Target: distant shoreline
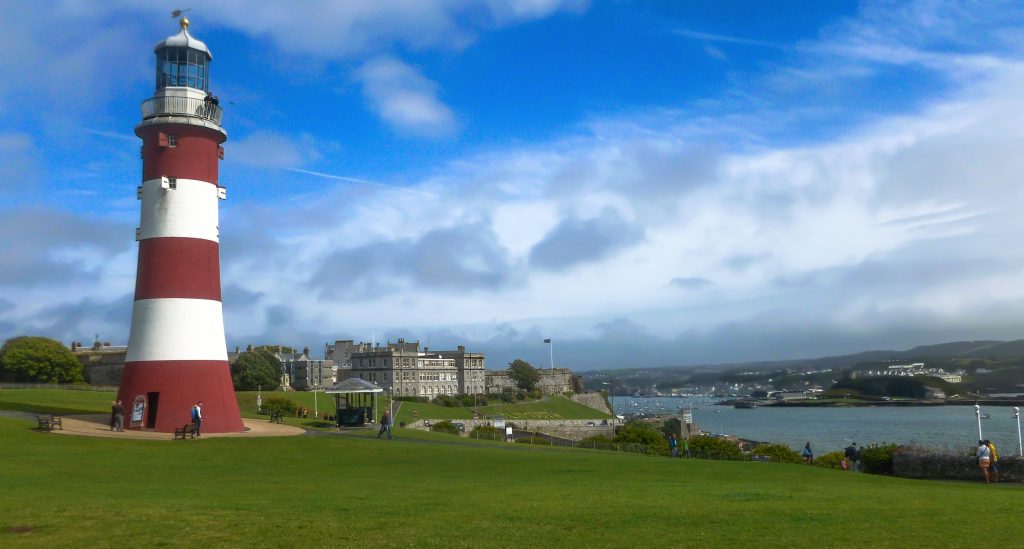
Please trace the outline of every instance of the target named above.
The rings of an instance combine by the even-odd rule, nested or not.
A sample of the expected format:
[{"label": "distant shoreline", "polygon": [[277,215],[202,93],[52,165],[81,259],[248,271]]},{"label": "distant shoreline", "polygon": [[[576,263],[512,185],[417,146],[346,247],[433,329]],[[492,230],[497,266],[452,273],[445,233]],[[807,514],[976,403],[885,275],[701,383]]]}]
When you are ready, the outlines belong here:
[{"label": "distant shoreline", "polygon": [[[823,401],[813,400],[769,401],[755,401],[757,407],[919,407],[942,406],[972,406],[976,404],[983,406],[1024,406],[1024,399],[986,399],[968,400],[964,399],[952,400],[913,400],[867,401],[850,399],[846,400],[827,400]],[[732,406],[741,401],[735,400],[717,402],[715,405],[725,405]]]}]

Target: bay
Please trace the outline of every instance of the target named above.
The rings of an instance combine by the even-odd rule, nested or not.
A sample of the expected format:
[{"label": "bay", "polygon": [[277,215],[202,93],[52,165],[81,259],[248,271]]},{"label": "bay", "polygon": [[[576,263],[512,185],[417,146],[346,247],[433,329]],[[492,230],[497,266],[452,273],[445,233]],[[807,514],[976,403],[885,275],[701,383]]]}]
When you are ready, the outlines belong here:
[{"label": "bay", "polygon": [[[728,405],[716,405],[717,399],[706,397],[656,397],[644,398],[617,396],[613,398],[616,414],[652,413],[657,414],[678,414],[681,408],[692,408],[694,422],[704,431],[728,434],[751,440],[782,443],[799,450],[809,441],[817,455],[844,448],[854,441],[859,445],[890,443],[911,444],[933,449],[961,453],[973,453],[978,441],[978,424],[973,406],[880,407],[778,407],[764,406],[752,409],[737,409]],[[1019,453],[1018,426],[1012,406],[986,406],[981,409],[992,417],[982,421],[982,435],[995,443],[1001,454],[1014,455]]]}]

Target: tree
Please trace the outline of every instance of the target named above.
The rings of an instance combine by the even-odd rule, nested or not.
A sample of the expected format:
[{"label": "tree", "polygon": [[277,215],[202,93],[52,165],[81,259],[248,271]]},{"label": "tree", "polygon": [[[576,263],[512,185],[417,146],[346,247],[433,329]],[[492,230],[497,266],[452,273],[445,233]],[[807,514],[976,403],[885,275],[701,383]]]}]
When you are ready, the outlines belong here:
[{"label": "tree", "polygon": [[0,350],[0,380],[18,382],[61,383],[84,383],[82,364],[69,349],[59,342],[45,337],[29,336],[21,336],[7,340]]},{"label": "tree", "polygon": [[656,426],[640,420],[631,420],[621,427],[612,441],[619,443],[628,443],[643,444],[663,453],[667,453],[668,449],[668,443],[665,437]]},{"label": "tree", "polygon": [[232,379],[235,390],[256,390],[260,388],[272,391],[278,389],[282,370],[282,366],[279,360],[269,351],[261,349],[241,353],[231,366]]},{"label": "tree", "polygon": [[508,374],[511,379],[516,382],[517,386],[521,389],[528,391],[533,390],[540,378],[540,373],[534,367],[524,360],[516,359],[510,363],[508,370]]}]

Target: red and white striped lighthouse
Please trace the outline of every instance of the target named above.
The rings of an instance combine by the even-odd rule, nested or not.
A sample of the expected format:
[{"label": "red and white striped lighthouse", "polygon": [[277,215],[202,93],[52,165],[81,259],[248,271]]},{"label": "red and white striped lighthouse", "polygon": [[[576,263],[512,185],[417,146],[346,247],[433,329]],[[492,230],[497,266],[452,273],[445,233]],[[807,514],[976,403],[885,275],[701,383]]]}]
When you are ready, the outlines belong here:
[{"label": "red and white striped lighthouse", "polygon": [[227,196],[218,182],[218,164],[227,135],[221,126],[222,110],[209,91],[209,66],[212,56],[205,44],[189,35],[187,18],[180,21],[181,31],[157,45],[156,93],[142,104],[143,118],[134,131],[142,140],[143,177],[137,194],[141,204],[141,223],[135,234],[139,244],[138,267],[129,344],[118,396],[127,409],[130,427],[169,432],[191,421],[191,408],[196,401],[203,401],[203,432],[239,432],[244,429],[233,389],[226,349],[220,287],[218,203]]}]

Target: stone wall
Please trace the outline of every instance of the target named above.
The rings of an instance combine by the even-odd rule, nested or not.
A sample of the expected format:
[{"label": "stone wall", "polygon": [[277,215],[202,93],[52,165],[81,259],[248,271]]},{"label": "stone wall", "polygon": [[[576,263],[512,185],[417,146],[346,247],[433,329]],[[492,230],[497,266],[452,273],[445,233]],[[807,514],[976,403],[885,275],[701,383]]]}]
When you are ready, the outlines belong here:
[{"label": "stone wall", "polygon": [[[534,431],[562,438],[578,441],[595,435],[614,436],[614,429],[621,423],[617,420],[524,420],[506,419],[506,425],[511,424],[515,425],[516,430],[527,431]],[[459,419],[451,422],[456,423],[462,423],[465,427],[465,432],[461,435],[466,436],[477,426],[485,426],[494,424],[492,419]],[[418,420],[405,425],[409,428],[423,430],[430,430],[426,422],[436,423],[442,420]]]},{"label": "stone wall", "polygon": [[[537,368],[537,372],[541,375],[536,387],[545,394],[559,394],[573,390],[572,371],[566,368],[544,369]],[[517,385],[508,375],[507,369],[497,371],[485,371],[486,390],[488,394],[501,393],[505,388],[518,389]]]},{"label": "stone wall", "polygon": [[[983,479],[982,473],[973,456],[962,456],[911,451],[895,453],[893,459],[893,475],[908,478],[979,481]],[[1000,481],[1024,481],[1024,459],[1017,456],[1008,456],[999,458]]]},{"label": "stone wall", "polygon": [[602,393],[586,393],[584,394],[576,394],[571,397],[573,401],[588,407],[610,415],[612,414]]},{"label": "stone wall", "polygon": [[85,365],[83,371],[83,376],[87,383],[94,385],[119,385],[124,367],[123,364],[89,363]]}]

